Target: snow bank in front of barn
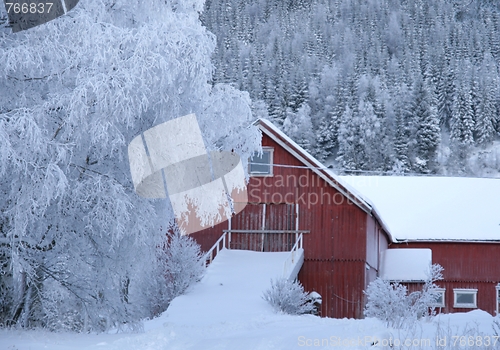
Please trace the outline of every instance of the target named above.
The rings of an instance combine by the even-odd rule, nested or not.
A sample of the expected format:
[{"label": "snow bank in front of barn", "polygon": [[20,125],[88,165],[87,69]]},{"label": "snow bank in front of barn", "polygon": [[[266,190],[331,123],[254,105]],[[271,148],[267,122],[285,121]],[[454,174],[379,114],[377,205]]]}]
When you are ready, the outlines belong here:
[{"label": "snow bank in front of barn", "polygon": [[[222,250],[209,269],[203,280],[173,302],[171,307],[159,317],[144,322],[144,332],[139,334],[80,334],[25,330],[0,330],[0,349],[19,350],[40,350],[44,349],[59,350],[88,350],[92,349],[113,350],[162,350],[166,349],[193,350],[214,350],[225,349],[252,350],[301,349],[305,348],[324,349],[390,349],[390,344],[419,344],[410,348],[430,350],[436,349],[445,342],[451,349],[454,342],[466,341],[471,336],[484,341],[488,338],[492,344],[495,339],[492,326],[494,318],[485,312],[478,310],[462,314],[442,315],[430,320],[421,320],[410,331],[387,329],[381,321],[371,318],[361,320],[320,318],[312,315],[293,316],[276,313],[261,297],[262,291],[268,287],[267,278],[282,273],[284,259],[287,253],[266,253]],[[216,268],[224,261],[224,270]],[[241,279],[247,275],[249,284]],[[254,265],[250,268],[249,261]]]},{"label": "snow bank in front of barn", "polygon": [[[135,350],[139,349],[156,350],[164,349],[195,350],[202,349],[206,350],[225,349],[252,350],[301,349],[305,348],[324,349],[390,349],[389,344],[397,345],[410,342],[414,345],[411,349],[444,349],[440,345],[446,344],[448,349],[459,348],[460,341],[466,341],[471,337],[494,343],[496,338],[492,326],[494,318],[486,312],[477,310],[466,313],[440,315],[430,321],[422,320],[411,331],[399,331],[385,328],[380,321],[373,319],[356,320],[350,319],[333,319],[321,318],[310,315],[293,316],[270,313],[264,313],[258,318],[234,320],[226,323],[210,324],[188,326],[180,324],[164,315],[145,323],[146,332],[139,334],[83,334],[55,333],[38,331],[0,330],[0,349],[25,350],[40,350],[44,349],[59,350],[88,350],[92,349],[113,350]],[[200,315],[191,315],[194,319]]]}]

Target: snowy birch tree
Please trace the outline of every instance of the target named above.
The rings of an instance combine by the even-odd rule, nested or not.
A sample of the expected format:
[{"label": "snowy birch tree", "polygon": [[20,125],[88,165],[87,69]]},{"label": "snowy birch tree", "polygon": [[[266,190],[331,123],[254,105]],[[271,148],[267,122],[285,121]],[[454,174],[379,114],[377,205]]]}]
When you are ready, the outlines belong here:
[{"label": "snowy birch tree", "polygon": [[70,14],[40,26],[17,34],[0,33],[0,249],[2,275],[0,286],[0,322],[26,327],[43,326],[53,329],[96,330],[135,325],[139,319],[163,311],[166,305],[165,255],[162,249],[172,215],[165,201],[151,201],[140,198],[133,191],[126,152],[128,143],[141,132],[162,122],[190,113],[196,113],[208,149],[233,150],[241,155],[244,162],[258,146],[259,136],[256,129],[249,126],[251,118],[248,95],[225,85],[210,85],[213,69],[209,59],[215,47],[215,37],[202,26],[198,18],[203,5],[203,1],[83,0]]}]

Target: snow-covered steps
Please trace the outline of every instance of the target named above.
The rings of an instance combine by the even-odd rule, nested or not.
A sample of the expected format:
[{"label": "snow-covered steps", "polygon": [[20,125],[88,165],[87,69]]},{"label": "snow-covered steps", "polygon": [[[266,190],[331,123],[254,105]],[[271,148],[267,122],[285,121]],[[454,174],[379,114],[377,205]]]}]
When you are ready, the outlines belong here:
[{"label": "snow-covered steps", "polygon": [[[166,318],[177,324],[194,325],[227,323],[238,320],[256,318],[273,312],[271,306],[262,299],[263,292],[270,287],[270,280],[274,278],[283,277],[286,260],[290,261],[290,252],[261,252],[223,249],[219,252],[214,260],[209,266],[203,279],[195,285],[184,295],[178,297],[173,300],[166,312]],[[303,261],[303,249],[295,250],[294,262],[288,270],[289,278],[294,273],[298,272]]]}]

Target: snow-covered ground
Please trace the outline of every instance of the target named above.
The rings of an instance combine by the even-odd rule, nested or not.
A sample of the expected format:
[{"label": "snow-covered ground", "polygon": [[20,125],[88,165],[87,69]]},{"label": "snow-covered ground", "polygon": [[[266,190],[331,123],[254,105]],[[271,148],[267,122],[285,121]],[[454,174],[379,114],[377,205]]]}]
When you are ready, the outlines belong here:
[{"label": "snow-covered ground", "polygon": [[[43,331],[0,330],[0,349],[18,350],[69,349],[135,350],[140,349],[226,349],[230,350],[277,349],[299,349],[303,348],[326,349],[369,349],[378,339],[378,345],[403,344],[419,346],[399,347],[406,349],[437,349],[436,342],[448,349],[459,348],[460,342],[471,341],[467,337],[472,336],[475,343],[481,342],[480,349],[487,349],[485,342],[494,343],[493,316],[478,310],[465,314],[442,315],[430,321],[422,321],[411,331],[396,331],[386,329],[380,321],[373,319],[358,320],[321,318],[310,315],[294,316],[278,314],[261,298],[262,292],[270,286],[270,278],[281,276],[287,253],[265,253],[223,250],[208,269],[205,277],[186,294],[175,299],[167,311],[158,318],[144,322],[144,333],[94,334],[54,333]],[[500,348],[500,343],[494,348]]]},{"label": "snow-covered ground", "polygon": [[[259,316],[227,322],[206,323],[195,325],[178,324],[175,320],[168,317],[168,312],[158,318],[145,323],[145,332],[138,334],[85,334],[53,333],[42,331],[0,330],[0,349],[19,350],[40,350],[44,349],[61,350],[65,349],[85,350],[90,349],[115,350],[206,349],[251,350],[312,348],[317,349],[378,349],[370,344],[378,338],[380,345],[405,343],[415,345],[396,347],[403,349],[474,349],[469,346],[460,347],[460,342],[467,342],[473,339],[474,343],[483,342],[477,349],[500,349],[499,340],[494,348],[483,345],[489,342],[496,343],[492,325],[493,317],[482,311],[477,310],[464,314],[454,314],[437,316],[433,321],[421,321],[413,331],[403,331],[387,330],[382,323],[374,319],[357,320],[347,319],[327,319],[309,315],[293,316],[275,314],[269,309],[263,308]],[[190,315],[195,319],[199,319],[200,315]],[[437,344],[446,346],[437,348]]]}]

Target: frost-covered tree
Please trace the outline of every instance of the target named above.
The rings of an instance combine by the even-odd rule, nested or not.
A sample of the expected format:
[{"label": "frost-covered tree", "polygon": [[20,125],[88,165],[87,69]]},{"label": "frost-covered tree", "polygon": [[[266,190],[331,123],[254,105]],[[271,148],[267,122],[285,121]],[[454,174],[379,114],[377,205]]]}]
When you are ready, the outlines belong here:
[{"label": "frost-covered tree", "polygon": [[347,105],[342,117],[339,129],[339,138],[338,136],[339,150],[337,160],[343,169],[348,170],[352,170],[361,169],[364,165],[365,156],[364,153],[364,146],[360,128],[360,121],[358,115],[349,108]]},{"label": "frost-covered tree", "polygon": [[491,55],[485,55],[480,73],[479,87],[476,110],[475,127],[475,134],[477,142],[482,145],[487,143],[494,139],[496,132],[496,127],[498,115],[497,104],[498,89],[497,69],[496,65]]},{"label": "frost-covered tree", "polygon": [[414,168],[419,172],[426,173],[435,171],[435,161],[437,149],[440,142],[440,129],[436,109],[428,90],[421,78],[418,78],[413,89],[413,103],[411,107],[412,119],[415,126],[416,156]]},{"label": "frost-covered tree", "polygon": [[451,164],[464,172],[464,163],[470,147],[474,142],[474,123],[471,99],[471,91],[469,82],[464,79],[458,87],[455,98],[453,114],[450,127],[450,137],[452,144],[452,148],[454,156],[452,159],[455,164]]},{"label": "frost-covered tree", "polygon": [[82,2],[68,15],[24,32],[13,34],[1,32],[0,39],[0,253],[2,276],[0,283],[0,322],[24,327],[43,326],[53,329],[89,330],[101,331],[111,327],[134,326],[142,317],[150,317],[166,308],[165,252],[160,249],[165,242],[172,213],[165,200],[150,201],[134,194],[126,152],[128,144],[138,134],[162,122],[190,113],[196,113],[208,149],[233,150],[241,155],[244,162],[258,146],[259,134],[250,124],[251,118],[248,95],[226,85],[210,85],[213,69],[210,59],[215,47],[215,37],[201,25],[198,17],[204,2],[196,0],[189,1],[90,0]]},{"label": "frost-covered tree", "polygon": [[411,170],[410,157],[410,151],[414,148],[412,142],[412,122],[410,110],[411,103],[411,94],[406,84],[402,84],[398,89],[397,99],[394,105],[395,120],[394,121],[394,136],[393,140],[394,158],[393,171],[399,174],[408,172]]},{"label": "frost-covered tree", "polygon": [[263,295],[263,299],[267,301],[273,307],[275,311],[294,315],[310,313],[314,312],[316,308],[308,293],[304,291],[303,286],[298,281],[291,281],[286,278],[278,278],[271,281],[271,285],[270,289],[266,290]]},{"label": "frost-covered tree", "polygon": [[289,107],[286,112],[286,117],[283,123],[283,128],[284,132],[306,150],[311,152],[315,143],[313,130],[310,113],[310,107],[306,104],[304,104],[295,112]]},{"label": "frost-covered tree", "polygon": [[[440,122],[441,141],[438,149],[447,149],[455,110],[455,103],[463,80],[478,80],[471,86],[475,141],[482,142],[480,148],[487,148],[497,139],[500,128],[498,116],[495,123],[495,133],[491,135],[491,114],[478,114],[484,93],[481,89],[483,77],[488,76],[499,81],[500,44],[499,7],[495,1],[383,0],[367,3],[356,0],[331,1],[327,0],[302,1],[256,0],[212,0],[207,2],[202,17],[206,24],[219,38],[215,60],[215,82],[232,82],[241,89],[249,92],[252,98],[265,101],[270,116],[282,127],[287,107],[294,112],[305,102],[311,107],[311,117],[317,143],[312,153],[320,159],[330,161],[347,153],[337,138],[346,104],[356,116],[360,101],[367,100],[359,80],[365,77],[378,82],[377,94],[371,102],[376,116],[379,110],[383,110],[381,142],[370,148],[369,160],[358,167],[356,162],[348,162],[358,170],[389,170],[393,165],[400,170],[405,168],[389,141],[393,140],[396,134],[396,120],[401,106],[410,107],[405,100],[410,98],[402,86],[412,86],[417,79],[423,79],[427,92],[435,102],[431,103]],[[416,155],[415,128],[408,145],[411,171],[437,171],[437,168]],[[490,53],[492,60],[487,74],[483,73],[482,58]],[[439,169],[449,174],[453,172],[453,162],[446,164],[441,162]],[[497,83],[496,101],[497,117],[500,100]]]},{"label": "frost-covered tree", "polygon": [[359,104],[357,117],[356,117],[359,122],[359,137],[358,141],[363,149],[364,158],[362,161],[363,165],[362,166],[363,169],[376,169],[377,165],[381,163],[381,160],[377,151],[377,143],[381,142],[381,123],[375,112],[373,104],[367,100],[361,100]]}]

